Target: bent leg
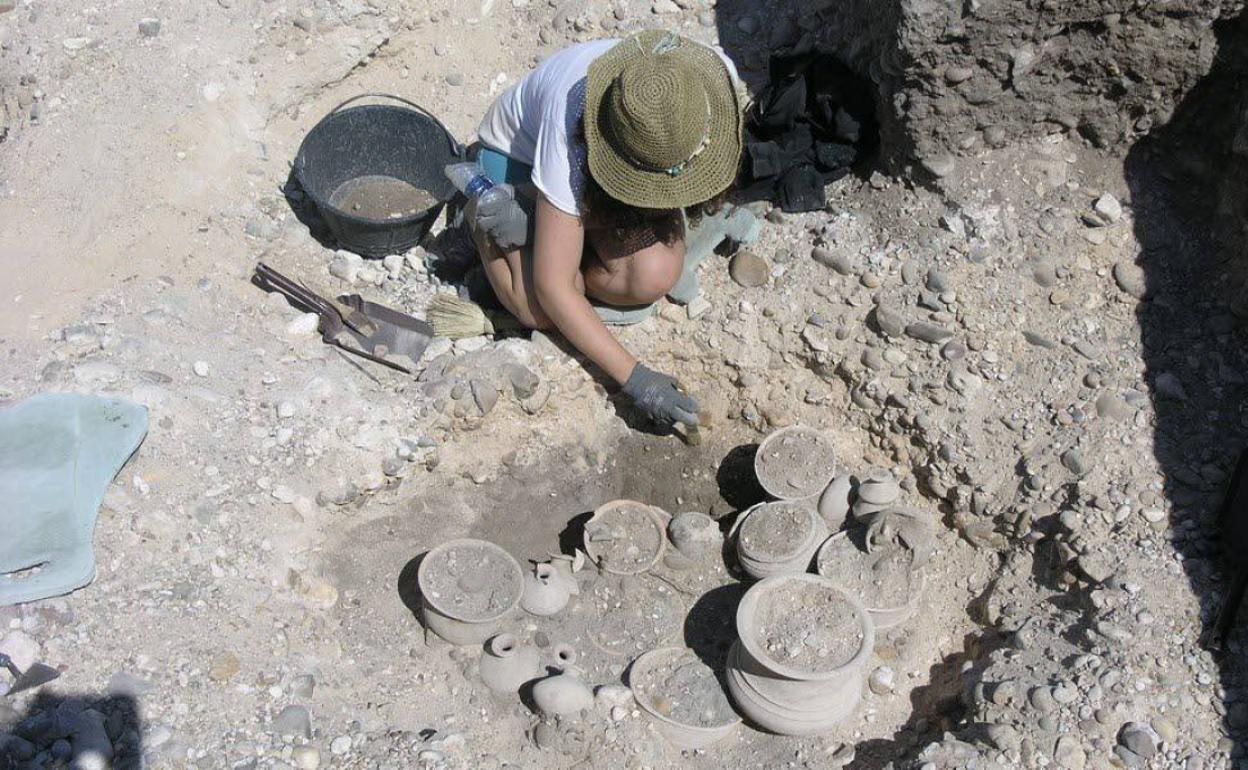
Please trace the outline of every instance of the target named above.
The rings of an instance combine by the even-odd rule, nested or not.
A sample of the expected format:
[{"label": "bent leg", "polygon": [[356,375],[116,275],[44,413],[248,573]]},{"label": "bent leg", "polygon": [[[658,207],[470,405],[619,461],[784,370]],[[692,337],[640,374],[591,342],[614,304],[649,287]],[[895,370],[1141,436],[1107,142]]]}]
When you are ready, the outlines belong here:
[{"label": "bent leg", "polygon": [[542,310],[533,290],[531,260],[526,259],[522,249],[505,252],[494,243],[487,233],[475,225],[475,211],[471,207],[465,214],[469,223],[469,228],[486,276],[502,305],[526,327],[534,329],[548,329],[551,325],[550,320]]}]

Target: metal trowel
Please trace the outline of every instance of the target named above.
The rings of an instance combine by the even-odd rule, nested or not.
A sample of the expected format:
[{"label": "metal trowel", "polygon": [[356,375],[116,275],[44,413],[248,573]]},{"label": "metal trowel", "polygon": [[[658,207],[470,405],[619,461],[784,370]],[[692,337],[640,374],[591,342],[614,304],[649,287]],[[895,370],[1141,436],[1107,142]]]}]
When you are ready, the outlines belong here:
[{"label": "metal trowel", "polygon": [[278,291],[298,306],[318,315],[323,341],[346,351],[405,373],[412,373],[434,335],[434,329],[426,322],[395,310],[364,300],[359,295],[344,295],[334,299],[324,297],[262,263],[257,263],[253,282],[267,291]]},{"label": "metal trowel", "polygon": [[41,663],[34,663],[23,673],[7,654],[0,653],[0,667],[6,668],[14,677],[14,681],[6,694],[10,696],[25,690],[33,689],[56,679],[60,676],[60,672],[56,669]]}]

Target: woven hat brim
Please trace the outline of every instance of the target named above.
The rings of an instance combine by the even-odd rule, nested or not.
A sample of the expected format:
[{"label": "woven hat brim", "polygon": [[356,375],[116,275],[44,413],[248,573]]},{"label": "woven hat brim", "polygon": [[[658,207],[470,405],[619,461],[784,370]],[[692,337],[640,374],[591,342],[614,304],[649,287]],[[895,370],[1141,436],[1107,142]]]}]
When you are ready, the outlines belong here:
[{"label": "woven hat brim", "polygon": [[709,200],[727,189],[736,178],[742,151],[742,112],[739,95],[728,69],[715,51],[682,37],[673,54],[686,58],[701,79],[710,103],[709,143],[678,176],[641,168],[620,153],[612,143],[604,100],[613,82],[628,63],[641,57],[669,33],[650,29],[623,40],[591,63],[588,71],[584,118],[589,170],[594,179],[609,196],[626,204],[641,208],[664,209],[684,208]]}]

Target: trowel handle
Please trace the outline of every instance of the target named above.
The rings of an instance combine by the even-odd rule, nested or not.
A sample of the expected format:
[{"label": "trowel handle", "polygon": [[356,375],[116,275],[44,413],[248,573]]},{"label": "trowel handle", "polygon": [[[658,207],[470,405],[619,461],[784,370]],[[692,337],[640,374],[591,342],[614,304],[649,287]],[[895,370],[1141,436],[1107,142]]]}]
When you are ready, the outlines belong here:
[{"label": "trowel handle", "polygon": [[11,658],[6,654],[0,652],[0,667],[6,668],[15,678],[20,677],[22,673],[13,662]]}]

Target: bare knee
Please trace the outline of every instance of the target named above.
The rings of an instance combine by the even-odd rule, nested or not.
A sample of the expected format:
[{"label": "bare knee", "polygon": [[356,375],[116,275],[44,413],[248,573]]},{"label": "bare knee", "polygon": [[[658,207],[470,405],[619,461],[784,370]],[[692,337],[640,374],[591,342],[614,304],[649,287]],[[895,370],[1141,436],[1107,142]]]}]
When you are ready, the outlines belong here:
[{"label": "bare knee", "polygon": [[550,331],[553,327],[552,323],[542,312],[534,313],[527,305],[516,309],[518,311],[513,314],[521,324],[528,329],[538,331]]},{"label": "bare knee", "polygon": [[669,292],[678,280],[682,272],[684,255],[684,243],[679,241],[670,245],[660,243],[645,248],[633,254],[629,260],[627,285],[629,293],[638,304],[651,303],[657,301]]}]

